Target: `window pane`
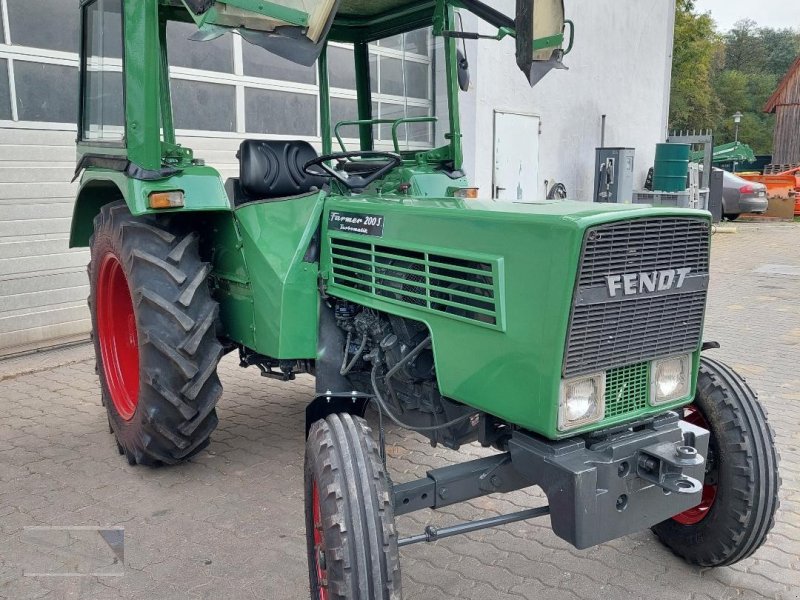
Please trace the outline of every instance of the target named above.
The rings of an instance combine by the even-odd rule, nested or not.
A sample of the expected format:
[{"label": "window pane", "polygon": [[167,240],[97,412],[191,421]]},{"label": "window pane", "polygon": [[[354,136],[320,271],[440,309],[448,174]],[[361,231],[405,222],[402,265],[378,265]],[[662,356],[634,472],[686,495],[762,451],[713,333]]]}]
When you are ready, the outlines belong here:
[{"label": "window pane", "polygon": [[232,132],[236,130],[236,109],[235,90],[233,86],[175,79],[171,79],[171,88],[175,128],[180,129],[218,131]]},{"label": "window pane", "polygon": [[170,65],[182,67],[230,73],[233,73],[233,50],[232,35],[227,34],[210,41],[192,41],[187,39],[198,30],[194,24],[169,21],[167,30]]},{"label": "window pane", "polygon": [[328,66],[330,86],[333,87],[355,90],[356,84],[354,53],[352,49],[330,46],[328,49]]},{"label": "window pane", "polygon": [[243,50],[243,60],[244,74],[248,76],[289,81],[312,84],[316,83],[316,66],[307,67],[294,63],[243,40],[242,44]]},{"label": "window pane", "polygon": [[428,54],[429,29],[426,28],[413,31],[405,34],[405,51],[408,52],[427,56]]},{"label": "window pane", "polygon": [[[432,123],[428,122],[421,123],[407,124],[407,133],[409,141],[423,143],[427,145],[431,145],[431,135],[433,127]],[[408,106],[407,111],[408,117],[425,117],[430,116],[430,111],[428,108],[415,106]]]},{"label": "window pane", "polygon": [[[331,98],[330,102],[331,108],[331,131],[334,136],[334,144],[335,140],[334,128],[337,123],[343,121],[350,121],[358,119],[358,112],[357,101],[353,99]],[[340,135],[344,138],[350,138],[357,139],[359,136],[358,126],[351,125],[349,126],[344,126],[340,128]]]},{"label": "window pane", "polygon": [[381,70],[380,93],[402,96],[404,95],[404,86],[402,64],[401,60],[393,58],[381,57],[380,60]]},{"label": "window pane", "polygon": [[124,102],[122,73],[118,72],[88,72],[86,87],[86,101],[84,108],[86,112],[84,120],[85,129],[83,139],[121,140],[124,136]]},{"label": "window pane", "polygon": [[99,0],[86,8],[86,31],[87,53],[84,111],[85,109],[83,139],[121,140],[124,136],[124,100],[120,59],[109,59],[109,55],[118,57],[122,51],[121,22],[121,0]]},{"label": "window pane", "polygon": [[411,97],[426,99],[428,98],[428,81],[430,70],[429,64],[415,62],[404,60],[407,95]]},{"label": "window pane", "polygon": [[[381,72],[380,93],[401,96],[407,96],[424,99],[428,99],[428,80],[431,68],[429,64],[416,62],[408,60],[403,61],[395,58],[381,57]],[[403,71],[405,67],[405,75]]]},{"label": "window pane", "polygon": [[402,35],[396,35],[391,37],[380,40],[380,46],[384,48],[388,48],[398,50],[402,50],[403,46],[403,40]]},{"label": "window pane", "polygon": [[75,123],[78,110],[78,84],[79,70],[74,67],[53,65],[15,60],[14,65],[18,111],[20,120],[65,123]]},{"label": "window pane", "polygon": [[245,90],[246,116],[246,129],[250,133],[317,136],[317,95],[290,93],[268,90],[249,88]]},{"label": "window pane", "polygon": [[[380,108],[380,113],[381,119],[386,119],[397,120],[405,117],[405,107],[401,104],[392,104],[381,101]],[[381,124],[379,136],[382,141],[392,141],[392,124]],[[398,127],[398,136],[401,141],[404,141],[405,137],[404,127]]]},{"label": "window pane", "polygon": [[13,44],[43,48],[77,53],[79,49],[79,17],[80,13],[77,2],[46,0],[8,0],[8,6],[11,40]]},{"label": "window pane", "polygon": [[[432,139],[433,123],[413,123],[401,124],[396,131],[401,149],[406,147],[408,141],[432,145]],[[380,106],[381,118],[396,120],[408,117],[429,117],[431,112],[428,107],[412,106],[405,107],[405,105],[382,102]],[[380,139],[384,142],[392,142],[392,124],[385,124],[380,126]]]},{"label": "window pane", "polygon": [[3,59],[0,59],[0,119],[9,120],[12,118],[10,98],[10,93],[8,77],[8,71],[7,60]]}]

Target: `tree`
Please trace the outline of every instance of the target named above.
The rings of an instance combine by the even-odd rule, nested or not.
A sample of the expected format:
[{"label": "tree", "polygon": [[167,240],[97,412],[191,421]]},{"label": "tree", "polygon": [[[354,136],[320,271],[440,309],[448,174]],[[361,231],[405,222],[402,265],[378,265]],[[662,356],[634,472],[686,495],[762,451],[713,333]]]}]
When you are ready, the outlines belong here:
[{"label": "tree", "polygon": [[796,58],[800,53],[800,33],[787,28],[781,29],[761,28],[758,33],[762,40],[766,51],[765,70],[769,73],[780,76],[788,71]]},{"label": "tree", "polygon": [[670,126],[676,129],[697,129],[710,127],[719,111],[719,106],[711,84],[711,69],[721,44],[709,14],[695,14],[693,0],[677,0],[676,7],[675,38],[673,54],[670,118]]},{"label": "tree", "polygon": [[754,21],[747,19],[737,22],[731,31],[722,36],[718,36],[710,14],[696,14],[693,0],[677,0],[670,115],[670,127],[674,129],[714,129],[715,143],[721,144],[733,141],[735,137],[734,113],[739,112],[743,114],[739,128],[739,140],[751,146],[757,154],[771,154],[775,116],[762,113],[763,106],[789,68],[800,53],[800,31],[789,29],[759,28]]},{"label": "tree", "polygon": [[757,23],[749,18],[736,22],[734,27],[725,37],[725,68],[748,73],[761,72],[765,69],[767,61],[767,51],[765,47],[763,38],[758,34]]}]

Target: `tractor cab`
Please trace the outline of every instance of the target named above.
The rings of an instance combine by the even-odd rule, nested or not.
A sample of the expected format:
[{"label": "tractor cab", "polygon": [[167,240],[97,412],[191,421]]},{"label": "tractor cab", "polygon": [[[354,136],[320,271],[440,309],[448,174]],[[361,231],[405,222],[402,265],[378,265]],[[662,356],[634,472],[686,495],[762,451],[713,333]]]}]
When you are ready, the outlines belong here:
[{"label": "tractor cab", "polygon": [[[173,116],[176,109],[170,88],[170,37],[168,23],[174,21],[196,25],[189,39],[198,47],[232,33],[261,50],[310,70],[316,68],[319,91],[319,141],[304,139],[243,139],[237,155],[240,162],[239,176],[224,181],[225,196],[233,207],[249,202],[301,196],[324,187],[343,194],[359,193],[380,183],[381,193],[413,190],[416,173],[445,175],[435,191],[424,195],[444,196],[447,190],[464,188],[458,101],[459,89],[468,89],[468,61],[457,40],[516,37],[516,61],[532,86],[552,68],[563,68],[562,58],[572,45],[565,37],[564,0],[520,0],[515,15],[507,15],[478,0],[377,0],[367,3],[356,0],[280,0],[254,2],[250,0],[169,0],[138,2],[96,1],[84,3],[84,59],[81,128],[77,174],[87,167],[110,166],[139,180],[165,180],[172,176],[196,174],[202,165],[191,149],[177,143]],[[398,115],[378,113],[377,65],[369,45],[384,44],[403,35],[422,31],[435,45],[442,82],[436,92],[446,97],[446,115],[435,116],[412,105]],[[123,10],[125,130],[110,138],[95,107],[98,95],[106,97],[111,89],[96,89],[97,72],[106,69],[102,54],[110,36],[107,26]],[[332,99],[328,56],[331,43],[338,52],[344,44],[353,45],[351,78],[355,81],[355,110],[344,119],[336,117],[337,99]],[[497,29],[497,34],[488,36],[462,30],[456,8],[470,10]],[[424,147],[407,143],[412,131],[424,131],[432,143]],[[99,48],[95,28],[107,27]],[[401,175],[391,176],[400,167],[406,168]]]}]

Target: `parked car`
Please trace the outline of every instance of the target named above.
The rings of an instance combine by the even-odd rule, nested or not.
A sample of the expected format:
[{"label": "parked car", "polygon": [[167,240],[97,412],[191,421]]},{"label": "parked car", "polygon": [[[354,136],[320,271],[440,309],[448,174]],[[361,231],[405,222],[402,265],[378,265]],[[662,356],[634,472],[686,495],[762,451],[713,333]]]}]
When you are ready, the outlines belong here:
[{"label": "parked car", "polygon": [[730,172],[722,170],[723,174],[723,216],[730,221],[734,220],[744,213],[753,213],[762,214],[766,212],[768,205],[767,189],[764,184],[748,181]]}]

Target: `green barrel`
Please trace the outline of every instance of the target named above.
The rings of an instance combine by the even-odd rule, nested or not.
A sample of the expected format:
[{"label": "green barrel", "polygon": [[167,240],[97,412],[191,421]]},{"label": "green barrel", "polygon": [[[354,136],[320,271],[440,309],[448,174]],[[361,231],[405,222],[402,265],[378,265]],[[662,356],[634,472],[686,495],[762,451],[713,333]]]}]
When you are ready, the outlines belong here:
[{"label": "green barrel", "polygon": [[691,145],[687,144],[657,143],[653,176],[653,190],[665,192],[679,192],[687,189],[687,179]]}]

